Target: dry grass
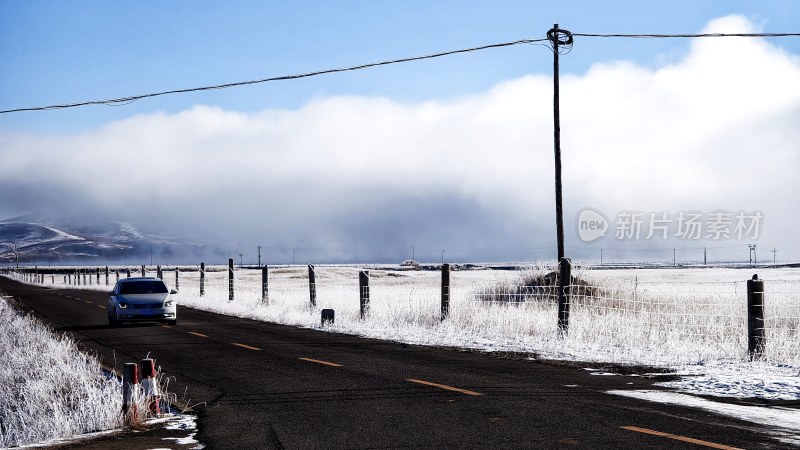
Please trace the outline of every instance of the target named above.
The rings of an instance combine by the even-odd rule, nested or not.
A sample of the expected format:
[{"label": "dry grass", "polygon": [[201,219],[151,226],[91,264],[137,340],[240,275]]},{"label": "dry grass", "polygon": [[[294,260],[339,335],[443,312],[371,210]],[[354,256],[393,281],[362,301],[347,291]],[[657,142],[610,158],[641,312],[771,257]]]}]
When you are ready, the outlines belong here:
[{"label": "dry grass", "polygon": [[[3,362],[0,366],[0,447],[11,447],[43,442],[89,433],[123,428],[126,422],[122,412],[122,386],[117,377],[104,371],[97,359],[80,352],[72,338],[58,334],[29,315],[22,314],[9,304],[10,299],[2,298],[0,304],[0,346],[3,350]],[[149,417],[146,399],[137,394],[135,409],[141,413],[127,418],[127,424],[137,428]],[[159,378],[160,392],[166,392],[168,380],[163,377]],[[161,395],[161,402],[169,396]]]}]

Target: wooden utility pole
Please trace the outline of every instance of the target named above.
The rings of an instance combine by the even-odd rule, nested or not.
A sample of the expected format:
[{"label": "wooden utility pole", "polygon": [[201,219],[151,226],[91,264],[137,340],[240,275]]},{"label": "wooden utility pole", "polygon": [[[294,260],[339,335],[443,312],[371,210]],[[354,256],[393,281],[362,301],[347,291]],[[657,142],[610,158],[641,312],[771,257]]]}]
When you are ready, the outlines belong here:
[{"label": "wooden utility pole", "polygon": [[557,233],[558,260],[564,259],[564,234],[563,219],[561,165],[560,132],[559,65],[559,54],[562,49],[568,50],[572,46],[573,40],[572,34],[568,31],[560,29],[558,24],[554,24],[553,28],[547,32],[547,36],[551,43],[554,56],[554,63],[553,67],[554,75],[553,105],[554,115],[554,142],[555,164],[555,190]]}]

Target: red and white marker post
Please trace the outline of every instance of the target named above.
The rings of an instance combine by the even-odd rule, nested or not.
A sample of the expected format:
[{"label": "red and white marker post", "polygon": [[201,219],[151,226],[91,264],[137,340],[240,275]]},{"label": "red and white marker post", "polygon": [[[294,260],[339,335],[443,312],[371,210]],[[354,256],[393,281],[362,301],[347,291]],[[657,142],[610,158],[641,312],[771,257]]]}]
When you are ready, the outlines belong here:
[{"label": "red and white marker post", "polygon": [[160,407],[158,397],[158,389],[156,375],[155,361],[149,358],[141,360],[140,365],[142,375],[142,379],[141,383],[144,397],[146,399],[150,413],[158,415],[160,412]]},{"label": "red and white marker post", "polygon": [[135,401],[135,392],[138,386],[138,365],[134,363],[125,363],[123,367],[123,402],[122,411],[125,416],[126,422],[131,423],[136,423],[138,420],[138,413]]}]

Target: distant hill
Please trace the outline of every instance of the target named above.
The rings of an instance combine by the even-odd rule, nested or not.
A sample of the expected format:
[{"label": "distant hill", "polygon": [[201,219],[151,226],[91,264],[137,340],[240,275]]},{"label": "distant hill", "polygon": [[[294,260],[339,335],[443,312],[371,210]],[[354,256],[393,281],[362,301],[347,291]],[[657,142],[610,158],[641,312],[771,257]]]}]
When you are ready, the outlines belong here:
[{"label": "distant hill", "polygon": [[154,259],[163,262],[174,262],[193,261],[211,252],[206,246],[142,233],[130,224],[113,222],[105,223],[79,224],[72,222],[59,223],[40,214],[30,214],[0,221],[0,264],[15,263],[18,255],[20,263],[62,263],[98,261],[142,262],[149,261],[151,253]]}]

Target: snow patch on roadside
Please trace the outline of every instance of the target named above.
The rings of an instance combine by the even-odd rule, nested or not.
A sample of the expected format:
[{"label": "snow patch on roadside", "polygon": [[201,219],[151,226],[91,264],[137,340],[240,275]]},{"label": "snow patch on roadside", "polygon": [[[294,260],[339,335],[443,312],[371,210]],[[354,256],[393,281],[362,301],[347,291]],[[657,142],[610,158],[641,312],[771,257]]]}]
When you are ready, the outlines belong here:
[{"label": "snow patch on roadside", "polygon": [[181,415],[175,420],[171,421],[164,429],[180,431],[188,433],[187,437],[179,438],[164,438],[164,440],[172,441],[177,445],[195,445],[189,450],[200,450],[206,447],[194,438],[197,432],[196,417],[191,415]]},{"label": "snow patch on roadside", "polygon": [[758,398],[770,400],[800,400],[800,368],[784,365],[753,362],[749,363],[720,363],[708,366],[698,365],[686,366],[677,368],[677,375],[681,376],[681,380],[658,383],[658,385],[694,394],[724,397],[747,398]]},{"label": "snow patch on roadside", "polygon": [[684,394],[664,391],[646,390],[625,391],[621,390],[613,390],[606,393],[659,403],[690,407],[704,410],[729,417],[770,427],[773,431],[776,438],[784,442],[796,445],[800,444],[800,410],[781,407],[748,406],[742,405],[716,402]]}]

